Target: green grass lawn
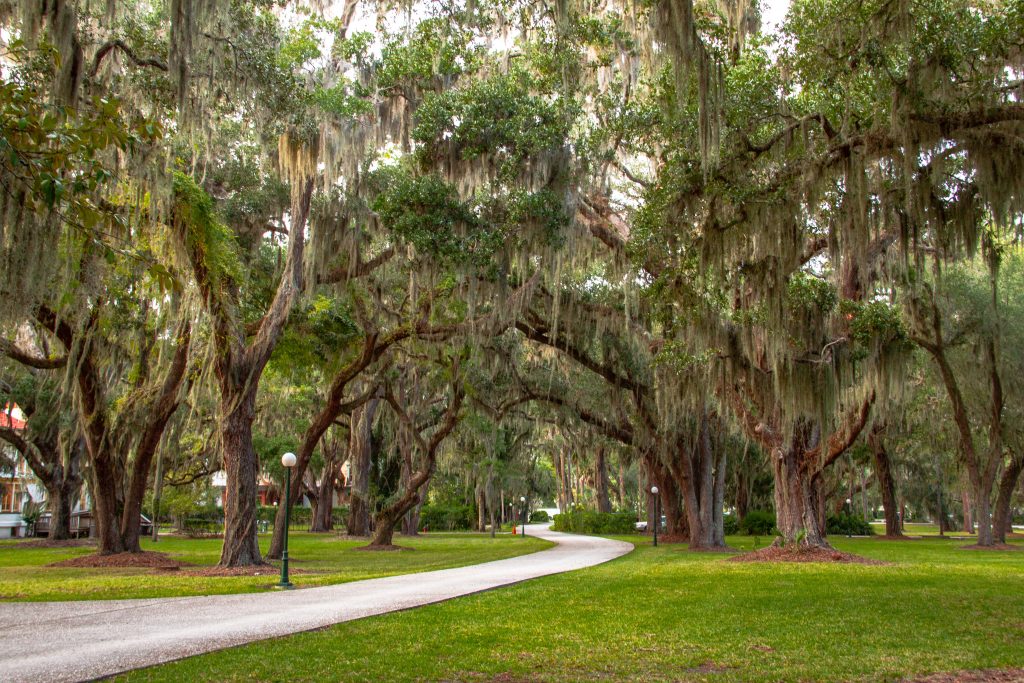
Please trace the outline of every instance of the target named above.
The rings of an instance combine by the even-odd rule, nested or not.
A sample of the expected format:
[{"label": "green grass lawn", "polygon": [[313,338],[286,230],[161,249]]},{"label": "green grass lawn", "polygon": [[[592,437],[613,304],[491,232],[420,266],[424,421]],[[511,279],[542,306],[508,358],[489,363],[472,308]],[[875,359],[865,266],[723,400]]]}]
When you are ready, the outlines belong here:
[{"label": "green grass lawn", "polygon": [[[904,534],[910,536],[939,536],[939,528],[937,524],[925,523],[907,522],[904,526]],[[961,529],[954,529],[945,532],[946,536],[962,537],[973,536],[975,534],[969,534]],[[885,534],[885,523],[872,523],[872,527],[876,534]]]},{"label": "green grass lawn", "polygon": [[[0,601],[112,599],[254,592],[268,590],[276,577],[267,575],[218,577],[189,576],[176,572],[154,572],[149,569],[106,569],[45,567],[50,563],[93,552],[95,547],[44,548],[27,546],[24,541],[0,541]],[[291,581],[299,587],[323,585],[473,564],[510,557],[543,549],[552,544],[537,538],[499,535],[494,539],[484,534],[458,533],[432,533],[414,538],[396,537],[396,543],[414,550],[399,552],[365,552],[352,549],[366,544],[365,540],[343,540],[332,534],[292,533],[290,537]],[[167,537],[154,544],[146,539],[143,548],[167,553],[175,559],[202,567],[215,565],[219,558],[222,540],[218,539],[188,539]],[[266,551],[270,536],[260,537],[261,548]]]},{"label": "green grass lawn", "polygon": [[[692,553],[679,546],[650,547],[648,539],[628,538],[640,544],[635,552],[605,565],[399,613],[352,622],[317,631],[231,649],[133,673],[120,680],[141,681],[442,681],[571,681],[616,680],[671,681],[884,681],[935,671],[1024,666],[1024,552],[983,552],[959,549],[966,543],[941,540],[893,541],[833,538],[839,549],[894,563],[887,566],[807,564],[749,564],[724,562],[720,554]],[[733,547],[752,549],[753,538],[730,538]]]}]

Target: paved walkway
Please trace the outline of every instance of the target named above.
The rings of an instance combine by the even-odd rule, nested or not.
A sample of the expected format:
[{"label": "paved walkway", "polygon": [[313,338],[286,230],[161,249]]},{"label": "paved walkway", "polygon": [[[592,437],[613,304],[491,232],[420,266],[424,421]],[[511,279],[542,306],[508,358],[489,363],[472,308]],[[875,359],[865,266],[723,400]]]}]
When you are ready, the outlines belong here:
[{"label": "paved walkway", "polygon": [[0,604],[0,632],[4,633],[0,657],[0,682],[88,680],[201,653],[450,599],[534,578],[597,565],[630,552],[632,544],[605,539],[556,533],[542,526],[527,526],[528,533],[556,542],[557,547],[523,556],[465,567],[412,574],[291,591],[179,598]]}]

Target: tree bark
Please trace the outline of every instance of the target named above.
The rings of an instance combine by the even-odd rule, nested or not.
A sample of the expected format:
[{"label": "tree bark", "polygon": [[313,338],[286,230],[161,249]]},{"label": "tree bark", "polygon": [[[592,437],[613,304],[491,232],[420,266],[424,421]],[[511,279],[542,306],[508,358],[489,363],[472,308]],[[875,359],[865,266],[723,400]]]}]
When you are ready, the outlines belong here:
[{"label": "tree bark", "polygon": [[608,488],[609,488],[605,448],[599,445],[595,452],[595,488],[598,512],[609,513],[612,511]]},{"label": "tree bark", "polygon": [[961,476],[961,499],[963,510],[963,531],[969,534],[973,534],[975,529],[974,524],[974,520],[972,512],[973,506],[971,502],[971,498],[968,485]]},{"label": "tree bark", "polygon": [[742,466],[735,469],[737,473],[736,482],[736,495],[734,505],[736,510],[737,522],[741,523],[746,516],[749,510],[749,495],[747,475]]},{"label": "tree bark", "polygon": [[890,458],[884,442],[885,424],[876,424],[868,435],[868,443],[872,453],[876,476],[879,485],[885,517],[886,537],[903,537],[899,522],[899,511]]},{"label": "tree bark", "polygon": [[350,510],[347,522],[347,533],[351,536],[369,536],[369,479],[372,451],[372,430],[374,420],[380,399],[374,398],[351,413],[351,428],[349,454],[350,464]]},{"label": "tree bark", "polygon": [[318,504],[311,523],[311,532],[320,533],[325,533],[333,530],[333,511],[335,491],[335,481],[340,475],[340,467],[342,463],[338,457],[338,445],[335,441],[329,444],[325,443],[324,448],[325,462],[318,487]]},{"label": "tree bark", "polygon": [[623,461],[623,457],[620,451],[618,459],[618,475],[617,490],[618,506],[620,511],[623,511],[627,509],[626,500],[626,480],[625,467]]},{"label": "tree bark", "polygon": [[776,449],[772,461],[775,478],[775,501],[777,525],[782,537],[782,543],[788,546],[816,547],[831,548],[826,539],[826,534],[819,517],[820,481],[814,475],[805,456],[811,445],[813,427],[803,421],[794,427],[790,443],[784,448]]},{"label": "tree bark", "polygon": [[993,532],[996,543],[1002,544],[1006,543],[1007,533],[1012,532],[1012,516],[1011,503],[1018,480],[1024,467],[1024,455],[1018,455],[1010,460],[1000,479],[993,523]]},{"label": "tree bark", "polygon": [[258,546],[257,521],[259,463],[252,441],[252,425],[255,415],[256,386],[254,384],[237,393],[223,392],[221,402],[221,439],[224,463],[228,484],[225,490],[223,505],[225,517],[225,529],[220,566],[229,567],[257,565],[264,563]]}]

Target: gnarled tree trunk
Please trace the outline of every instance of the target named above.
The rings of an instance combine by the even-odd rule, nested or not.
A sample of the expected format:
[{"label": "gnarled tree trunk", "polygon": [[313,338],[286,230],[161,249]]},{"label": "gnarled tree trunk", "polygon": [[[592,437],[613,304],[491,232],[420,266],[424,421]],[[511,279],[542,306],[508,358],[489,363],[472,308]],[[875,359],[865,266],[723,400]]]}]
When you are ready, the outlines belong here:
[{"label": "gnarled tree trunk", "polygon": [[887,537],[899,537],[903,536],[899,521],[899,511],[894,480],[892,473],[891,461],[884,442],[885,424],[876,424],[868,435],[867,440],[872,453],[876,476],[878,481],[884,510]]},{"label": "gnarled tree trunk", "polygon": [[830,547],[826,539],[826,532],[819,517],[820,479],[816,477],[806,456],[816,444],[816,429],[805,421],[794,427],[790,443],[784,448],[777,449],[772,455],[772,462],[775,478],[775,492],[776,524],[781,534],[781,540],[786,545],[809,547]]},{"label": "gnarled tree trunk", "polygon": [[222,392],[220,430],[225,473],[229,484],[225,491],[223,506],[225,518],[224,540],[220,562],[220,566],[231,567],[263,564],[263,560],[258,546],[257,520],[259,461],[252,442],[252,425],[255,415],[255,384],[236,393],[227,391]]}]

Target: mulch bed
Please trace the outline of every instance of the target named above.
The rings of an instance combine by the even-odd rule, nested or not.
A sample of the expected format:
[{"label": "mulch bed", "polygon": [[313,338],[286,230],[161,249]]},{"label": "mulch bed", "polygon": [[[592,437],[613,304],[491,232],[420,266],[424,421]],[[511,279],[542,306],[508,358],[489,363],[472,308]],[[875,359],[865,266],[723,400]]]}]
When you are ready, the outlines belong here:
[{"label": "mulch bed", "polygon": [[770,546],[759,550],[727,558],[726,561],[737,562],[806,562],[881,565],[886,565],[887,563],[832,549],[818,548],[789,548],[774,546]]},{"label": "mulch bed", "polygon": [[1024,550],[1024,547],[1015,545],[1007,544],[996,544],[992,546],[983,546],[976,544],[962,546],[961,549],[968,550],[999,551],[1017,551]]},{"label": "mulch bed", "polygon": [[73,568],[147,568],[169,570],[176,570],[186,565],[162,552],[147,551],[139,553],[121,553],[104,555],[96,554],[83,555],[47,565],[48,567]]},{"label": "mulch bed", "polygon": [[659,545],[663,543],[668,544],[672,544],[689,543],[689,537],[677,534],[658,534],[658,541]]},{"label": "mulch bed", "polygon": [[384,545],[378,546],[368,545],[366,546],[360,546],[352,549],[363,551],[380,551],[384,552],[403,551],[410,551],[414,550],[413,548],[395,545]]},{"label": "mulch bed", "polygon": [[994,669],[952,672],[943,672],[910,679],[904,679],[904,683],[1024,683],[1024,669]]}]

